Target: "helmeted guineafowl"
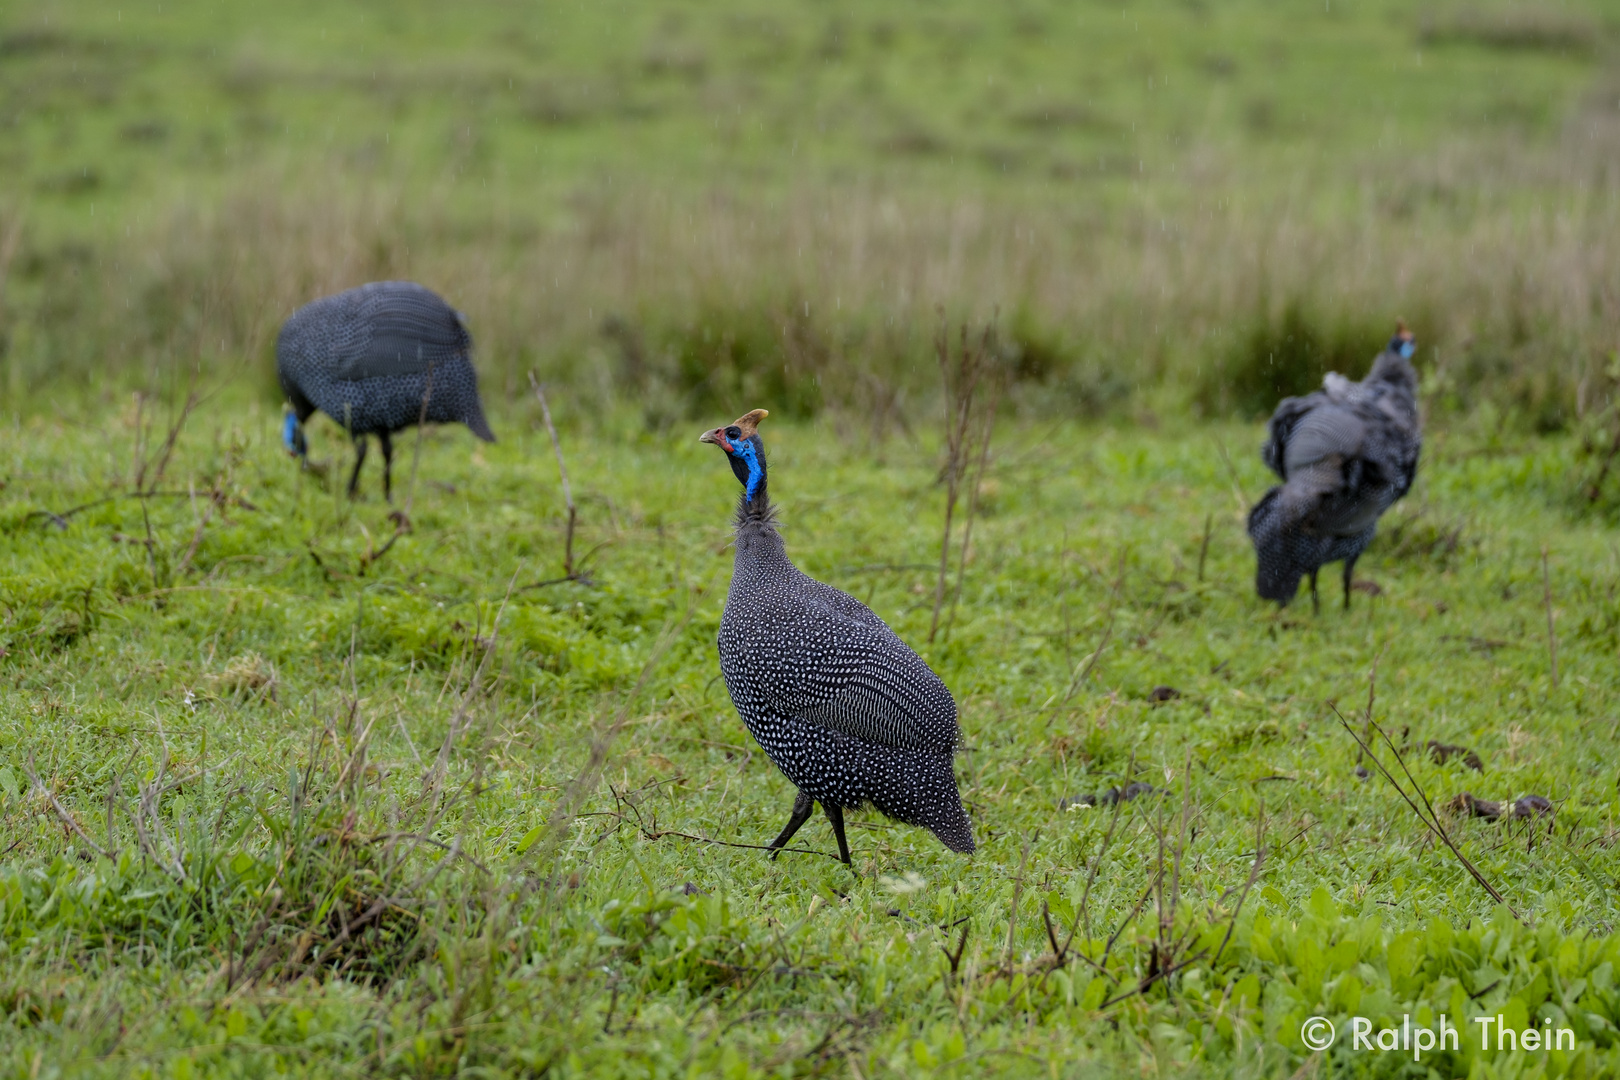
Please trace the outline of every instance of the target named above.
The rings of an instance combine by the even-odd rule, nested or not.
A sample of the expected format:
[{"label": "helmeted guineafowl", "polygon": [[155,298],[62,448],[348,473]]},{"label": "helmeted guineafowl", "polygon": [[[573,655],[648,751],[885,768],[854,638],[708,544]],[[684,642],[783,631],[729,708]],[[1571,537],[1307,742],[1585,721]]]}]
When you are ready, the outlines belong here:
[{"label": "helmeted guineafowl", "polygon": [[854,597],[804,575],[787,557],[767,491],[766,458],[756,427],[767,411],[754,410],[727,426],[702,433],[701,440],[721,447],[744,489],[737,505],[734,573],[717,640],[721,671],[741,719],[772,761],[799,788],[789,822],[770,846],[773,859],[820,803],[833,826],[842,862],[851,863],[843,822],[843,809],[871,805],[891,818],[930,829],[953,852],[971,852],[976,848],[954,777],[953,756],[960,739],[955,702],[940,678],[880,618]]},{"label": "helmeted guineafowl", "polygon": [[1309,575],[1313,604],[1319,609],[1317,574],[1321,565],[1343,560],[1344,606],[1349,607],[1354,563],[1374,537],[1378,517],[1409,490],[1415,478],[1422,440],[1417,401],[1417,376],[1410,359],[1416,349],[1412,333],[1402,324],[1359,384],[1335,372],[1325,376],[1322,389],[1303,397],[1286,397],[1273,413],[1261,458],[1284,482],[1268,491],[1250,513],[1247,526],[1258,556],[1257,589],[1260,596],[1286,605],[1295,595],[1301,576]]},{"label": "helmeted guineafowl", "polygon": [[276,345],[278,377],[292,407],[286,418],[283,436],[287,450],[303,459],[308,453],[302,426],[317,408],[346,428],[356,444],[356,461],[348,489],[354,495],[366,451],[366,435],[376,434],[383,454],[385,495],[391,498],[392,434],[423,420],[436,423],[463,422],[484,442],[496,439],[485,420],[470,355],[473,342],[461,315],[430,289],[411,282],[389,281],[368,284],[313,301],[296,311],[283,325]]}]

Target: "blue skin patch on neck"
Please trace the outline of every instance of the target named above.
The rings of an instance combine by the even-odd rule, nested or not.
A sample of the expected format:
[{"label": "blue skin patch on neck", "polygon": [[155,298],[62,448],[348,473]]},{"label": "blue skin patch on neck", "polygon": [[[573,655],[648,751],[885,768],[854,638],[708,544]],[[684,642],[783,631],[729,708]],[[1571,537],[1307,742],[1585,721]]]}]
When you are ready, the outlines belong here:
[{"label": "blue skin patch on neck", "polygon": [[746,463],[748,468],[748,476],[745,486],[746,497],[750,502],[754,499],[757,491],[764,479],[764,470],[759,461],[755,446],[750,442],[733,443],[733,455]]},{"label": "blue skin patch on neck", "polygon": [[1401,343],[1398,351],[1400,356],[1405,359],[1409,359],[1414,355],[1416,347],[1413,340],[1408,340]]},{"label": "blue skin patch on neck", "polygon": [[299,426],[296,414],[290,411],[285,414],[284,420],[283,439],[286,450],[292,454],[298,454],[299,450],[297,437]]}]

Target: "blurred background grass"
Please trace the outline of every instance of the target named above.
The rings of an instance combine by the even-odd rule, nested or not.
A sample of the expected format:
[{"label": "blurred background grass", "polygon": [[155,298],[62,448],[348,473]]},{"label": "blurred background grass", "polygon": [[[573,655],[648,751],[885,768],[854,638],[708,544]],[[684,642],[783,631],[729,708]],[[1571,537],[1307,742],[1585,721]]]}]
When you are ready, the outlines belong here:
[{"label": "blurred background grass", "polygon": [[1417,327],[1431,406],[1552,431],[1613,408],[1620,295],[1620,13],[1597,3],[1415,5],[1367,0],[1084,3],[695,3],[221,4],[190,0],[126,7],[75,0],[20,0],[0,7],[0,379],[13,415],[54,407],[77,385],[101,394],[232,377],[271,399],[274,333],[293,308],[317,295],[381,277],[413,277],[441,290],[470,316],[493,398],[510,397],[531,365],[590,400],[633,395],[654,425],[767,400],[791,416],[828,410],[885,428],[936,382],[929,344],[938,305],[953,319],[999,316],[1026,412],[1253,415],[1335,367],[1359,373],[1400,315]]}]

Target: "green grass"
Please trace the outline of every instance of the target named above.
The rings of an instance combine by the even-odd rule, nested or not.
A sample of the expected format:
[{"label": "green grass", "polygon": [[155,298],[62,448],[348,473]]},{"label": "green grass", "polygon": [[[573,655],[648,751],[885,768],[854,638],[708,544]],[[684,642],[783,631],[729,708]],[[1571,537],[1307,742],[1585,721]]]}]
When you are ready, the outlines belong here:
[{"label": "green grass", "polygon": [[[1616,872],[1616,500],[1617,392],[1620,82],[1612,4],[1137,1],[1124,4],[240,4],[17,0],[0,8],[0,1076],[870,1075],[1607,1076],[1620,1071]],[[959,700],[967,746],[957,767],[981,849],[953,857],[925,833],[857,814],[847,869],[818,817],[776,863],[759,852],[785,821],[793,794],[735,718],[714,657],[735,482],[696,432],[760,404],[790,551],[803,569],[864,599],[937,668]],[[1358,570],[1374,590],[1280,612],[1255,600],[1243,511],[1266,486],[1249,418],[1332,367],[1356,373],[1402,314],[1417,328],[1430,434],[1421,477]],[[397,534],[372,471],[356,504],[337,493],[349,450],[330,423],[311,431],[328,474],[300,476],[279,449],[271,344],[285,315],[316,295],[387,276],[422,279],[467,311],[500,443],[479,448],[458,428],[404,439],[397,487],[414,528]],[[1000,308],[999,356],[1015,370],[949,631],[927,641],[943,511],[936,440],[935,309],[980,322]],[[1498,906],[1377,771],[1359,779],[1356,732],[1372,710],[1459,848],[1507,902]],[[1464,1033],[1460,1050],[1415,1062],[1347,1046],[1349,1016],[1430,1025],[1441,1012]],[[526,394],[531,368],[549,381],[581,513],[582,582],[561,582],[564,512],[549,441]],[[1576,1053],[1479,1053],[1474,1015],[1575,1029]],[[1551,798],[1553,819],[1487,821],[1455,808],[1461,799]],[[1340,1024],[1340,1045],[1313,1059],[1299,1033],[1312,1014]],[[1086,810],[1073,802],[1134,781],[1164,793]],[[174,407],[193,386],[210,395],[163,450]],[[1431,740],[1477,752],[1484,773],[1427,754]]]},{"label": "green grass", "polygon": [[[410,505],[415,530],[369,561],[391,530],[373,471],[354,505],[295,469],[275,445],[275,417],[238,393],[190,417],[152,498],[96,502],[56,526],[47,515],[132,489],[136,408],[92,403],[0,434],[0,837],[0,1070],[6,1075],[901,1075],[1062,1074],[1409,1075],[1410,1057],[1338,1049],[1311,1065],[1297,1033],[1306,1016],[1449,1019],[1465,1032],[1461,1052],[1428,1058],[1441,1075],[1609,1075],[1617,1066],[1615,812],[1617,550],[1612,529],[1583,514],[1571,441],[1503,444],[1464,424],[1432,434],[1419,483],[1358,569],[1380,592],[1278,611],[1255,600],[1241,509],[1264,488],[1253,426],[1005,425],[999,433],[949,640],[926,642],[943,500],[932,443],[852,438],[828,424],[766,424],[789,550],[803,569],[866,600],[936,667],[959,700],[967,747],[957,764],[981,850],[958,858],[923,832],[857,814],[847,870],[818,817],[777,863],[737,844],[766,844],[784,822],[793,793],[739,724],[719,677],[713,642],[730,568],[728,523],[735,482],[692,425],[655,435],[630,416],[559,403],[591,583],[523,588],[560,575],[563,512],[549,443],[531,406],[499,407],[494,447],[447,428],[426,436]],[[1377,774],[1364,781],[1332,701],[1360,728],[1376,667],[1374,713],[1437,808],[1457,796],[1553,799],[1553,821],[1491,823],[1440,809],[1454,840],[1526,922],[1497,907]],[[1544,1015],[1579,1032],[1578,1053],[1480,1055],[1472,1016],[1501,1012],[1520,1028]],[[1112,809],[1061,805],[1132,779],[1168,790]],[[1429,739],[1476,750],[1485,772],[1426,758]],[[1560,677],[1550,673],[1541,549],[1547,548]],[[343,470],[344,442],[322,422],[313,453]],[[158,456],[169,414],[147,405],[146,458]],[[1055,965],[1042,910],[1063,936],[1078,922],[1074,948]],[[1184,967],[1132,997],[1158,958]],[[1239,912],[1262,824],[1264,859]]]}]

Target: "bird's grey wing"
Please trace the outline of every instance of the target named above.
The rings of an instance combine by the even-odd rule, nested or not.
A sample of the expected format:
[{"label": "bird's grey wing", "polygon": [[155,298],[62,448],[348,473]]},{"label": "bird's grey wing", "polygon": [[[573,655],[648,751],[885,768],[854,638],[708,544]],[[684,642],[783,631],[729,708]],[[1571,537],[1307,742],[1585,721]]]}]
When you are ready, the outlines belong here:
[{"label": "bird's grey wing", "polygon": [[1358,455],[1367,434],[1367,425],[1354,409],[1334,404],[1324,404],[1309,411],[1293,425],[1283,451],[1284,474],[1290,476],[1296,472],[1333,458],[1348,459]]},{"label": "bird's grey wing", "polygon": [[1269,422],[1267,439],[1261,449],[1262,460],[1280,479],[1287,480],[1288,476],[1285,455],[1295,429],[1306,417],[1329,400],[1322,391],[1301,397],[1286,397],[1278,404]]},{"label": "bird's grey wing", "polygon": [[770,676],[758,681],[770,705],[786,714],[806,719],[862,740],[887,746],[951,753],[959,740],[956,706],[947,688],[929,666],[862,603],[818,582],[819,588],[801,591],[792,611],[779,609],[773,621],[781,630],[770,637],[785,644],[781,650],[772,649],[769,642],[755,641],[754,650],[779,654],[759,657]]},{"label": "bird's grey wing", "polygon": [[368,332],[347,349],[333,357],[333,378],[354,381],[375,377],[418,374],[466,355],[472,341],[458,313],[430,290],[410,283],[384,282],[358,288],[356,317]]}]

